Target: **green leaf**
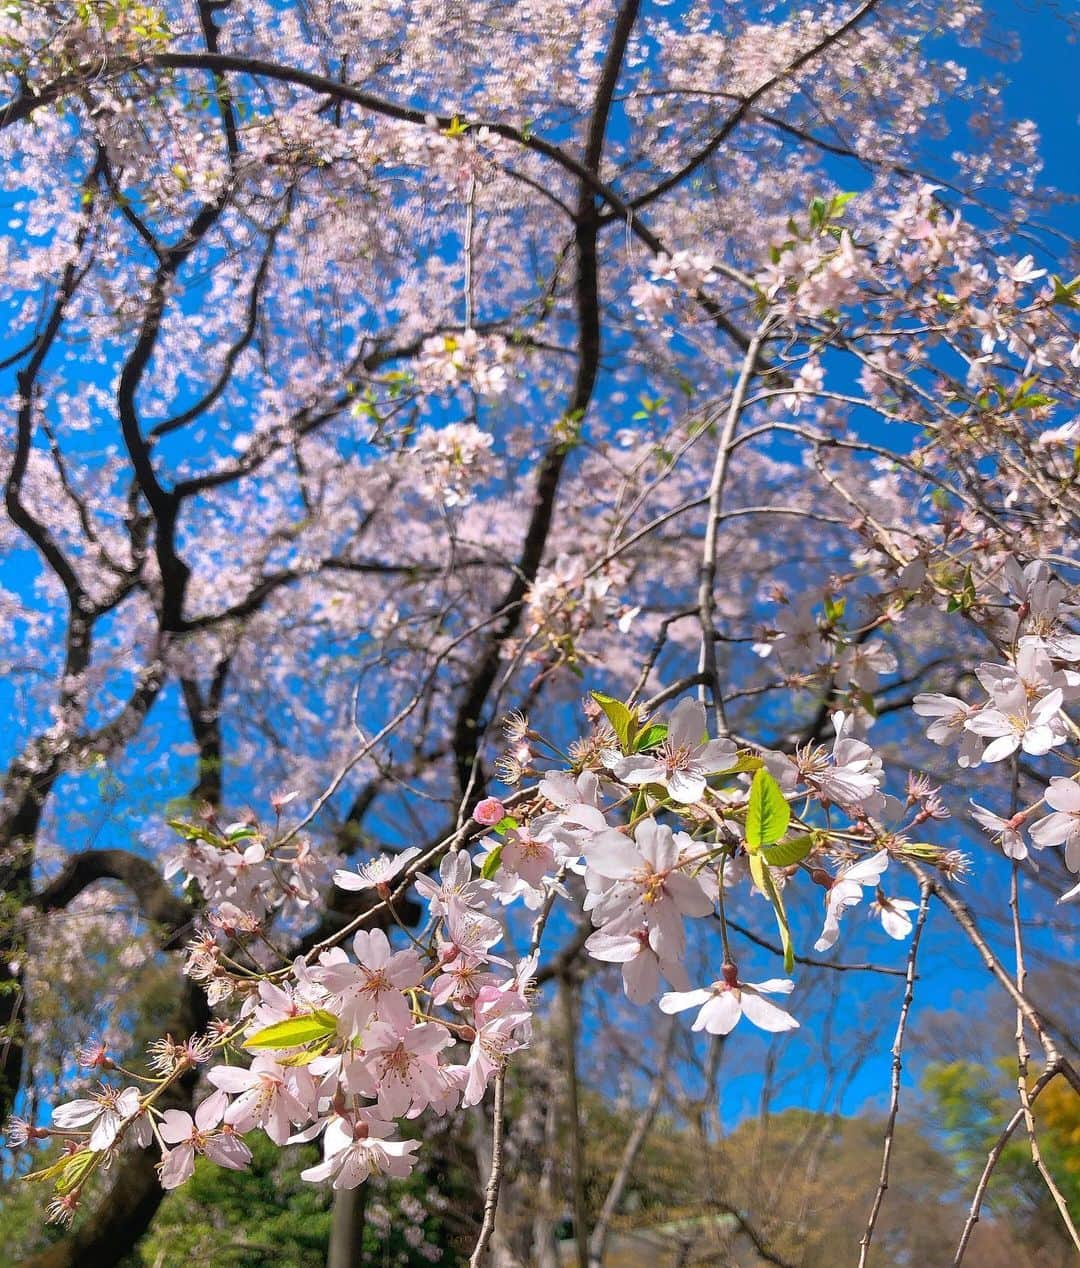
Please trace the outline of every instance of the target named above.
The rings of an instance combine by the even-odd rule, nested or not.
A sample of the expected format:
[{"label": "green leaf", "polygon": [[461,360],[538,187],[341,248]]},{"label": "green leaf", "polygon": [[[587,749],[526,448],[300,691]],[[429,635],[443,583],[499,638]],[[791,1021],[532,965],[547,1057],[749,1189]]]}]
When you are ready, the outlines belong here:
[{"label": "green leaf", "polygon": [[249,1048],[282,1049],[296,1047],[332,1036],[337,1032],[337,1017],[324,1010],[317,1010],[312,1013],[290,1018],[268,1026],[246,1040],[243,1046]]},{"label": "green leaf", "polygon": [[749,855],[750,869],[755,885],[772,903],[783,950],[785,972],[790,973],[794,966],[794,951],[788,922],[782,898],[774,883],[771,873],[761,853],[755,852]]},{"label": "green leaf", "polygon": [[1055,399],[1042,393],[1032,392],[1024,392],[1014,398],[1011,404],[1011,409],[1032,409],[1055,404]]},{"label": "green leaf", "polygon": [[724,771],[716,773],[716,778],[734,774],[756,772],[764,766],[762,759],[748,752],[739,755],[735,763]]},{"label": "green leaf", "polygon": [[1053,286],[1053,302],[1074,308],[1080,308],[1075,294],[1080,290],[1080,274],[1067,283],[1054,274],[1051,279]]},{"label": "green leaf", "polygon": [[814,835],[806,834],[791,838],[765,848],[761,851],[767,863],[773,867],[787,867],[799,862],[808,855],[815,843]]},{"label": "green leaf", "polygon": [[608,720],[624,752],[631,752],[633,739],[637,723],[636,711],[631,709],[627,705],[613,697],[597,691],[591,691],[590,696],[600,706]]},{"label": "green leaf", "polygon": [[56,1193],[62,1195],[69,1193],[84,1183],[89,1175],[96,1167],[102,1155],[95,1151],[81,1150],[65,1159],[61,1174],[56,1184]]},{"label": "green leaf", "polygon": [[843,618],[846,605],[846,597],[841,597],[837,598],[830,596],[825,599],[824,610],[825,618],[828,624],[835,625]]},{"label": "green leaf", "polygon": [[668,731],[667,725],[658,723],[647,726],[636,736],[633,746],[633,752],[639,753],[657,746],[667,737]]},{"label": "green leaf", "polygon": [[500,836],[519,826],[518,821],[512,816],[508,815],[499,820],[493,827],[493,831]]},{"label": "green leaf", "polygon": [[257,836],[257,830],[251,826],[230,827],[227,833],[227,841],[232,842]]},{"label": "green leaf", "polygon": [[300,1050],[290,1054],[279,1054],[275,1059],[279,1065],[295,1068],[305,1066],[324,1054],[331,1045],[333,1036],[329,1036],[313,1044],[308,1048]]},{"label": "green leaf", "polygon": [[756,771],[751,787],[746,820],[746,841],[750,850],[754,851],[778,841],[786,832],[791,816],[790,808],[778,784],[763,766]]},{"label": "green leaf", "polygon": [[854,192],[842,192],[833,196],[829,209],[829,218],[837,217],[843,214],[846,207],[856,196]]},{"label": "green leaf", "polygon": [[177,819],[168,819],[166,824],[188,839],[202,841],[220,848],[224,845],[221,837],[198,825]]},{"label": "green leaf", "polygon": [[501,857],[503,849],[503,845],[499,844],[487,855],[481,869],[481,876],[484,880],[488,880],[492,879],[497,871],[501,861]]}]

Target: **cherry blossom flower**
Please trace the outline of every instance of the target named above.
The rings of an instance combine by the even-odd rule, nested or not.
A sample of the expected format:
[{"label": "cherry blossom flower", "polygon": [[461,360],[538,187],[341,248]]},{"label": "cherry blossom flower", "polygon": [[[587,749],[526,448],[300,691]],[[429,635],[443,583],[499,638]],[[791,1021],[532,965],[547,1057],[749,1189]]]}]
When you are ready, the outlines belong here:
[{"label": "cherry blossom flower", "polygon": [[712,913],[713,903],[697,879],[678,869],[681,849],[694,847],[687,834],[673,834],[671,829],[647,817],[636,826],[634,840],[612,829],[592,839],[585,852],[589,870],[614,883],[586,901],[595,925],[606,927],[609,933],[627,932],[648,921],[650,946],[663,959],[680,957],[685,943],[682,916],[699,917]]},{"label": "cherry blossom flower", "polygon": [[877,687],[880,675],[891,673],[897,669],[897,658],[882,640],[871,640],[864,643],[851,643],[843,649],[837,663],[837,673],[841,680],[845,680],[864,692],[871,692]]},{"label": "cherry blossom flower", "polygon": [[885,797],[878,791],[883,773],[882,762],[869,745],[851,735],[854,718],[837,711],[831,718],[836,732],[831,755],[827,756],[823,747],[810,745],[796,750],[794,762],[782,756],[781,761],[790,766],[826,800],[848,807],[860,807],[871,813],[880,813],[885,807]]},{"label": "cherry blossom flower", "polygon": [[237,1097],[224,1113],[225,1122],[242,1134],[259,1125],[276,1144],[283,1145],[290,1135],[290,1123],[304,1123],[311,1117],[311,1103],[314,1098],[314,1085],[309,1073],[302,1069],[287,1070],[268,1056],[256,1056],[249,1068],[218,1066],[206,1072],[209,1082],[224,1092]]},{"label": "cherry blossom flower", "polygon": [[811,595],[804,595],[797,602],[783,606],[773,622],[778,652],[793,661],[814,663],[826,658],[827,651],[815,609],[815,598]]},{"label": "cherry blossom flower", "polygon": [[166,1110],[158,1129],[162,1140],[176,1147],[164,1152],[158,1167],[162,1188],[173,1189],[182,1184],[193,1174],[196,1154],[203,1154],[213,1162],[229,1169],[243,1170],[251,1160],[250,1151],[241,1137],[230,1127],[216,1134],[213,1130],[221,1121],[222,1106],[216,1096],[211,1096],[196,1108],[194,1118],[187,1112],[175,1109]]},{"label": "cherry blossom flower", "polygon": [[654,998],[659,987],[661,975],[677,990],[689,990],[689,981],[684,965],[677,959],[661,960],[650,944],[650,931],[645,925],[638,929],[624,933],[613,933],[605,929],[598,930],[587,939],[585,947],[592,959],[621,964],[624,991],[630,1002],[644,1005]]},{"label": "cherry blossom flower", "polygon": [[421,853],[420,847],[410,847],[395,855],[382,855],[359,866],[356,872],[339,869],[334,872],[333,877],[334,884],[340,889],[354,891],[385,886],[405,869],[411,860]]},{"label": "cherry blossom flower", "polygon": [[1067,736],[1059,717],[1063,696],[1060,687],[1034,702],[1030,702],[1022,682],[1015,682],[998,689],[993,696],[993,706],[974,713],[964,724],[967,729],[991,741],[982,752],[982,762],[992,763],[1003,760],[1019,749],[1036,756],[1045,754],[1052,748],[1064,742]]},{"label": "cherry blossom flower", "polygon": [[492,826],[500,822],[506,813],[503,803],[495,798],[489,797],[480,801],[473,810],[473,819],[483,826]]},{"label": "cherry blossom flower", "polygon": [[882,850],[847,866],[833,879],[829,888],[826,903],[826,916],[822,933],[813,948],[819,952],[827,950],[835,944],[839,936],[839,917],[862,899],[862,887],[876,883],[889,864],[888,851]]},{"label": "cherry blossom flower", "polygon": [[125,1123],[139,1113],[142,1100],[138,1089],[131,1087],[122,1090],[101,1083],[101,1090],[90,1098],[78,1099],[55,1107],[52,1114],[52,1124],[63,1131],[91,1129],[88,1146],[91,1151],[98,1152],[110,1149]]},{"label": "cherry blossom flower", "polygon": [[77,1048],[76,1060],[80,1067],[87,1070],[96,1069],[112,1070],[115,1066],[109,1055],[107,1045],[100,1041],[91,1040]]},{"label": "cherry blossom flower", "polygon": [[490,948],[502,939],[503,931],[497,920],[474,909],[453,906],[448,913],[446,924],[446,940],[440,949],[440,957],[445,964],[459,955],[478,963],[498,958],[490,955]]},{"label": "cherry blossom flower", "polygon": [[491,886],[480,878],[472,879],[473,863],[472,858],[466,850],[447,853],[440,862],[438,884],[429,876],[423,873],[417,876],[414,883],[416,890],[428,902],[430,916],[437,919],[447,917],[452,909],[468,906],[481,899]]},{"label": "cherry blossom flower", "polygon": [[368,1077],[366,1086],[361,1084],[365,1095],[376,1096],[379,1111],[394,1119],[410,1110],[418,1113],[440,1092],[437,1053],[453,1041],[445,1027],[432,1023],[413,1025],[403,1034],[391,1025],[378,1021],[365,1034],[365,1061],[363,1065]]},{"label": "cherry blossom flower", "polygon": [[968,720],[978,709],[958,698],[938,693],[920,693],[914,696],[912,707],[916,715],[935,719],[927,729],[927,737],[939,746],[959,741],[960,745],[957,763],[964,768],[978,764],[981,759],[983,746],[975,734],[965,728]]},{"label": "cherry blossom flower", "polygon": [[7,1146],[12,1150],[20,1148],[33,1140],[43,1140],[48,1138],[50,1134],[48,1129],[35,1126],[31,1121],[20,1115],[11,1115],[4,1126],[4,1133]]},{"label": "cherry blossom flower", "polygon": [[355,935],[352,943],[356,962],[351,961],[341,948],[332,948],[322,953],[318,965],[312,969],[312,977],[323,985],[330,996],[325,1006],[339,1017],[349,1035],[358,1035],[374,1016],[402,1031],[410,1024],[411,1012],[402,990],[419,985],[423,975],[423,965],[417,952],[411,948],[393,953],[385,932],[376,929],[369,932],[362,930]]},{"label": "cherry blossom flower", "polygon": [[531,834],[527,826],[508,831],[503,844],[500,860],[501,867],[518,876],[533,888],[539,888],[545,876],[555,869],[555,851],[551,841],[539,839]]},{"label": "cherry blossom flower", "polygon": [[763,997],[768,994],[788,994],[794,989],[794,982],[788,979],[770,979],[759,983],[719,980],[707,988],[667,993],[658,1002],[662,1012],[672,1014],[699,1006],[699,1012],[692,1026],[693,1031],[703,1031],[716,1035],[729,1035],[743,1015],[755,1026],[768,1032],[777,1033],[799,1028],[799,1023],[793,1016]]},{"label": "cherry blossom flower", "polygon": [[1028,850],[1018,823],[1014,819],[1006,820],[971,800],[972,818],[988,833],[1001,848],[1006,856],[1018,861],[1028,858]]},{"label": "cherry blossom flower", "polygon": [[879,918],[885,932],[891,937],[897,940],[903,940],[911,934],[914,926],[913,921],[908,913],[918,909],[918,904],[912,901],[898,898],[890,899],[879,889],[871,906],[871,913]]},{"label": "cherry blossom flower", "polygon": [[1052,777],[1045,794],[1045,801],[1053,812],[1033,823],[1029,830],[1032,841],[1041,848],[1060,844],[1064,846],[1066,866],[1073,872],[1080,872],[1080,786],[1074,780],[1064,777]]},{"label": "cherry blossom flower", "polygon": [[523,997],[524,983],[533,971],[534,962],[524,961],[518,966],[517,977],[508,990],[489,986],[481,989],[476,998],[473,1009],[474,1033],[466,1066],[466,1079],[462,1100],[465,1107],[480,1103],[489,1082],[511,1053],[523,1047],[528,1040],[532,1013]]},{"label": "cherry blossom flower", "polygon": [[632,786],[656,784],[665,788],[673,800],[683,804],[692,804],[702,797],[707,787],[706,776],[731,768],[735,764],[737,753],[735,745],[728,739],[703,740],[706,728],[705,707],[697,700],[685,699],[676,706],[669,721],[667,737],[654,753],[613,757],[610,768],[618,778]]},{"label": "cherry blossom flower", "polygon": [[415,1152],[420,1146],[420,1140],[406,1141],[390,1139],[395,1124],[375,1117],[370,1111],[359,1110],[350,1118],[335,1117],[326,1126],[323,1139],[324,1161],[302,1171],[301,1178],[311,1182],[321,1182],[332,1178],[333,1189],[354,1189],[373,1175],[385,1175],[398,1179],[408,1177],[415,1164]]}]

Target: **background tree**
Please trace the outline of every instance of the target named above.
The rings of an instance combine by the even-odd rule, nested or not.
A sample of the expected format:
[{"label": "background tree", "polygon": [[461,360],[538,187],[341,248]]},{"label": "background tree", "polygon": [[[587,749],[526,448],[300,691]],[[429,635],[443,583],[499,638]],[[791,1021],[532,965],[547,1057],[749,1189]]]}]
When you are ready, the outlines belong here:
[{"label": "background tree", "polygon": [[[698,818],[653,800],[721,853],[717,919],[695,925],[686,960],[695,984],[720,979],[720,962],[769,963],[790,927],[806,974],[868,982],[853,997],[898,1007],[917,967],[846,931],[839,971],[809,949],[836,869],[878,849],[892,858],[888,894],[931,910],[919,975],[991,973],[1020,1011],[1015,1057],[1022,1089],[1080,1087],[1062,1010],[1026,989],[1024,955],[1058,957],[1076,845],[1044,838],[1037,874],[1019,857],[1053,774],[1064,780],[1074,748],[1077,332],[1074,246],[1048,223],[1059,201],[1037,185],[1037,137],[1005,119],[995,85],[966,82],[962,48],[985,33],[979,6],[882,0],[822,8],[503,3],[435,11],[423,4],[133,3],[11,4],[1,11],[4,241],[5,516],[1,522],[7,764],[0,818],[2,1107],[34,1120],[81,1079],[73,1050],[92,1039],[125,1064],[150,1037],[199,1035],[237,989],[220,955],[262,971],[320,947],[369,911],[387,927],[420,915],[334,886],[339,866],[417,846],[425,863],[484,834],[470,820],[487,793],[515,785],[528,813],[542,750],[617,776],[594,688],[667,722],[679,697],[700,698],[712,733],[801,787],[804,853],[752,892],[746,780],[700,793]],[[545,1137],[569,1144],[569,1171],[524,1170],[514,1207],[558,1190],[584,1259],[603,1212],[589,1193],[581,1134],[584,1085],[615,1088],[626,1050],[596,1041],[622,1030],[640,1048],[644,1016],[583,946],[592,929],[572,870],[566,907],[542,906],[540,984],[559,982],[565,1016],[550,1120],[507,1099],[508,1154]],[[99,1203],[39,1263],[115,1262],[132,1251],[160,1203],[156,1147],[120,1157]],[[720,1148],[719,1092],[738,1098],[739,1080],[681,1046],[664,1079],[712,1108],[702,1134]],[[974,783],[998,818],[977,850],[979,889],[957,894],[957,829]],[[468,1164],[476,1216],[502,1183],[489,1114],[472,1119]],[[185,978],[179,952],[209,920],[214,953]],[[530,946],[532,917],[496,906],[515,954]],[[804,1078],[826,1047],[814,1037],[781,1053]],[[174,1110],[193,1107],[195,1066],[168,1083]],[[813,1037],[831,1013],[824,985],[802,1015]],[[505,1256],[518,1237],[504,1207],[492,1244]],[[890,827],[878,811],[879,784],[905,804]],[[508,897],[520,875],[495,856],[491,876]],[[508,751],[499,727],[511,709],[528,712]],[[836,783],[841,751],[864,780]],[[901,1026],[888,1124],[898,1107]],[[888,772],[856,748],[867,733]],[[1024,701],[1004,707],[1012,672]]]}]

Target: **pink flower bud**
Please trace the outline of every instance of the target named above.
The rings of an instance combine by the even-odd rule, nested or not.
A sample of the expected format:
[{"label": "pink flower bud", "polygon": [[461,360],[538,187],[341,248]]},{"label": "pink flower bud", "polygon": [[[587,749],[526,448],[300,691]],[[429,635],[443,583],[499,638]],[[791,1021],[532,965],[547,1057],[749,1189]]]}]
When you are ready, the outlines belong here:
[{"label": "pink flower bud", "polygon": [[497,799],[489,797],[478,803],[473,812],[473,817],[476,822],[484,826],[492,826],[498,823],[506,814],[504,805]]}]

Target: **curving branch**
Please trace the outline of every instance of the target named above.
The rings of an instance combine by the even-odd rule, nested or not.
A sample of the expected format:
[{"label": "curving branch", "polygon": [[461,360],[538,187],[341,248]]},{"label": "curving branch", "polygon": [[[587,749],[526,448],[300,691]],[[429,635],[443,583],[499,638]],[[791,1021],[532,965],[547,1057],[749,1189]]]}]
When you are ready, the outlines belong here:
[{"label": "curving branch", "polygon": [[64,908],[88,887],[102,880],[114,880],[123,884],[137,898],[141,915],[160,926],[171,935],[163,945],[168,949],[187,930],[196,914],[196,908],[175,894],[152,864],[143,858],[121,849],[86,850],[70,858],[58,876],[31,899],[32,905],[44,912]]},{"label": "curving branch", "polygon": [[[578,364],[574,385],[564,417],[576,428],[580,426],[592,401],[601,355],[598,246],[599,218],[594,177],[600,169],[610,111],[627,44],[638,13],[639,0],[627,0],[620,10],[606,56],[588,128],[576,216],[575,244],[577,255],[575,301],[578,325]],[[559,439],[549,445],[538,472],[534,496],[534,507],[513,581],[497,607],[507,613],[493,633],[464,692],[455,721],[453,743],[459,790],[467,805],[471,790],[484,783],[476,761],[483,732],[480,716],[498,672],[502,648],[519,626],[527,590],[537,576],[552,524],[557,493],[569,446]]]}]

